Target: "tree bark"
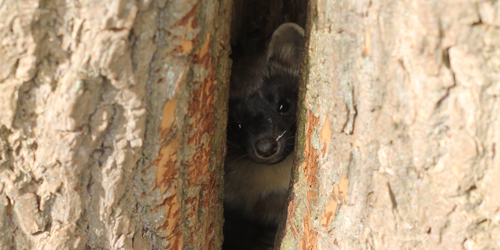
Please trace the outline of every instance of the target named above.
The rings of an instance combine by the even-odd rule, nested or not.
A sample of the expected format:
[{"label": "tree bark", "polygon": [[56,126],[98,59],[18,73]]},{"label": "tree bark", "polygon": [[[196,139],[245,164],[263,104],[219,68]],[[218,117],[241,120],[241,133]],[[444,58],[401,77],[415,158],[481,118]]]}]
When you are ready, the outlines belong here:
[{"label": "tree bark", "polygon": [[[229,69],[229,28],[231,12],[246,22],[233,21],[232,40],[252,38],[257,28],[261,39],[268,35],[282,22],[304,20],[298,13],[305,1],[254,1],[254,6],[228,0],[114,1],[6,0],[0,6],[0,195],[0,249],[219,249],[222,242],[222,171]],[[500,244],[500,164],[496,153],[500,144],[500,1],[488,0],[397,1],[393,0],[310,0],[306,32],[309,38],[306,59],[303,66],[302,103],[297,143],[297,160],[286,223],[279,239],[280,249],[496,249]],[[280,16],[280,20],[269,20],[270,15]]]},{"label": "tree bark", "polygon": [[107,1],[7,1],[0,3],[0,138],[0,249],[218,249],[222,242],[222,164],[225,139],[226,108],[229,71],[228,57],[231,1],[194,0],[156,1],[111,0]]},{"label": "tree bark", "polygon": [[323,0],[310,0],[307,30],[309,38],[304,66],[303,93],[303,111],[300,115],[298,146],[298,163],[295,171],[286,225],[280,249],[496,249],[500,246],[500,164],[498,156],[500,137],[500,1],[446,0],[439,1]]}]

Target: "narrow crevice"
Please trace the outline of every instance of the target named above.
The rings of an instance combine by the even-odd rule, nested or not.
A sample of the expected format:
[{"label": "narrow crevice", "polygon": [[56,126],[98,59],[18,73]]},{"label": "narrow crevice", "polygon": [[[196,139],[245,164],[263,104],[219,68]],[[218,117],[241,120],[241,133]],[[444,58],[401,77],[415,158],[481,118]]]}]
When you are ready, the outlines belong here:
[{"label": "narrow crevice", "polygon": [[453,84],[450,86],[446,88],[446,92],[445,93],[436,103],[436,110],[439,110],[439,106],[440,108],[446,99],[447,100],[450,94],[451,89],[455,87],[457,85],[456,81],[456,77],[451,67],[451,62],[450,58],[449,51],[450,48],[447,48],[443,50],[443,64],[449,69],[452,74]]},{"label": "narrow crevice", "polygon": [[[308,0],[243,0],[233,2],[233,8],[230,32],[232,66],[231,71],[228,109],[227,136],[227,154],[224,166],[225,173],[224,180],[225,195],[224,204],[225,227],[223,250],[244,249],[279,247],[281,233],[285,224],[288,202],[288,190],[290,186],[290,178],[295,155],[300,153],[295,152],[295,142],[304,140],[296,134],[298,117],[303,113],[301,101],[305,88],[299,86],[304,73],[300,71],[305,55],[304,50],[307,38],[306,23],[308,7]],[[276,169],[276,171],[261,171],[257,169]],[[280,186],[269,190],[267,186]],[[265,178],[267,184],[261,184]]]}]

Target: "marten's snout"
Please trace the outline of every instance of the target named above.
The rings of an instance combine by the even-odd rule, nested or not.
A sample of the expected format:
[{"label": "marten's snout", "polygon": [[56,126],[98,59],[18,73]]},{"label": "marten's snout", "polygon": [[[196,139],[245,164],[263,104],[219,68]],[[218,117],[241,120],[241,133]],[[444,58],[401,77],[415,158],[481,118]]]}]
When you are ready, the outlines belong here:
[{"label": "marten's snout", "polygon": [[271,138],[267,137],[269,138],[264,138],[260,140],[255,143],[255,148],[258,155],[263,158],[267,158],[272,156],[278,152],[279,148],[278,144],[275,139]]}]

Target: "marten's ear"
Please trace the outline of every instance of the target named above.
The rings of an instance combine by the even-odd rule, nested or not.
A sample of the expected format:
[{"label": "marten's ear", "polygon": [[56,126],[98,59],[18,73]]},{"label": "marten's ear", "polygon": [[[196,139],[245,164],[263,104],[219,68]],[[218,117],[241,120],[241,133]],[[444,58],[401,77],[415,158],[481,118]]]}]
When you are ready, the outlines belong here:
[{"label": "marten's ear", "polygon": [[268,66],[272,66],[269,68],[273,68],[277,66],[287,68],[295,71],[299,69],[302,57],[302,53],[304,49],[304,41],[305,43],[304,30],[300,26],[294,23],[285,23],[278,27],[274,32],[271,39],[268,50],[267,56],[267,60]]}]

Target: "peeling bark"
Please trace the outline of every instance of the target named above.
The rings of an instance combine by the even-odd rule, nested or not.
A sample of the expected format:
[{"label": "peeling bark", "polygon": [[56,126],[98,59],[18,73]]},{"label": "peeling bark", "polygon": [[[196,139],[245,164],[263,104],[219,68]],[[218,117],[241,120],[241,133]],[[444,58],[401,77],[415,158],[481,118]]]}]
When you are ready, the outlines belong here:
[{"label": "peeling bark", "polygon": [[311,0],[309,8],[307,57],[304,65],[303,110],[299,127],[298,158],[288,212],[287,222],[281,242],[281,249],[361,249],[497,249],[500,245],[500,165],[497,154],[500,143],[500,50],[499,1],[452,0],[432,1],[327,0],[323,1]]}]

